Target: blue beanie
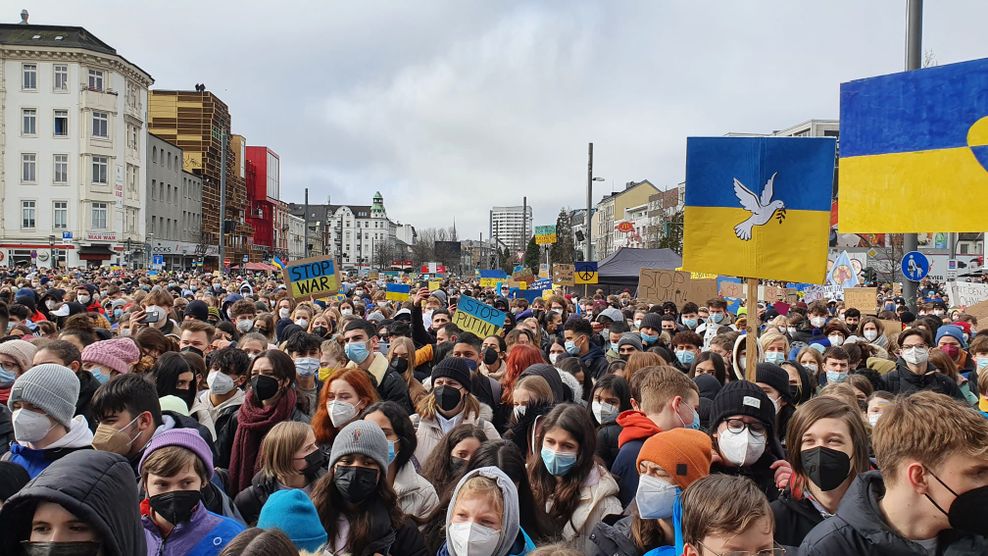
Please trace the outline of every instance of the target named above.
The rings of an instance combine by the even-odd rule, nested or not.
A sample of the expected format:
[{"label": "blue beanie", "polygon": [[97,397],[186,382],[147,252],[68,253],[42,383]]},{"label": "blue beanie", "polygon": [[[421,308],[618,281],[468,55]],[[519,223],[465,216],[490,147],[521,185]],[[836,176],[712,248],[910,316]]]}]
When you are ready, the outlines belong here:
[{"label": "blue beanie", "polygon": [[256,526],[263,529],[279,529],[284,532],[298,549],[318,553],[328,541],[328,536],[321,522],[314,504],[302,490],[294,489],[277,491],[270,495],[261,510]]},{"label": "blue beanie", "polygon": [[935,343],[939,344],[940,339],[946,336],[949,336],[956,339],[962,349],[966,349],[967,345],[964,339],[962,330],[959,326],[953,325],[942,325],[937,330]]}]

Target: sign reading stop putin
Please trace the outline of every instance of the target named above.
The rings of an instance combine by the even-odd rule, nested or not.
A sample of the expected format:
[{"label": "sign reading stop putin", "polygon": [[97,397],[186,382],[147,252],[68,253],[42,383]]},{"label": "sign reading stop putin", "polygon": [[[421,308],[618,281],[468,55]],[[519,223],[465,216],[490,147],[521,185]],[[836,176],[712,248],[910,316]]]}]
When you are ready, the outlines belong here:
[{"label": "sign reading stop putin", "polygon": [[290,262],[283,270],[284,281],[290,295],[295,299],[311,299],[336,294],[339,290],[340,280],[337,266],[333,257],[316,257]]}]

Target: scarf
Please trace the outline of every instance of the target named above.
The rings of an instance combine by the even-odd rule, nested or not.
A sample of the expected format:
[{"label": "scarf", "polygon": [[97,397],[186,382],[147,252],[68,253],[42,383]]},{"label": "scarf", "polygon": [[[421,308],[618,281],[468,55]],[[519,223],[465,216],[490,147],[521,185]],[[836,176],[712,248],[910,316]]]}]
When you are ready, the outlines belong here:
[{"label": "scarf", "polygon": [[238,426],[234,437],[231,453],[228,483],[233,492],[240,492],[248,486],[256,471],[260,445],[263,438],[276,424],[289,420],[297,400],[297,395],[294,388],[289,387],[274,406],[266,407],[256,403],[252,389],[247,393],[238,413]]}]

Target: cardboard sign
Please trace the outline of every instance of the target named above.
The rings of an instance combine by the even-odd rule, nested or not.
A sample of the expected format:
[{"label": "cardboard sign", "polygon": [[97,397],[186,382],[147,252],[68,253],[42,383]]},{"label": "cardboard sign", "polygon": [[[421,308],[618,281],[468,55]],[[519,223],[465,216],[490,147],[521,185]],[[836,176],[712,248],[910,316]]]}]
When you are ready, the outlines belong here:
[{"label": "cardboard sign", "polygon": [[340,280],[338,268],[332,256],[321,256],[291,262],[283,270],[284,282],[290,295],[295,299],[315,298],[335,294],[339,291]]},{"label": "cardboard sign", "polygon": [[959,282],[949,282],[947,285],[947,291],[951,306],[956,306],[969,307],[981,302],[988,300],[988,284],[981,283]]},{"label": "cardboard sign", "polygon": [[784,301],[786,298],[786,288],[775,286],[765,286],[763,300],[769,303],[774,303],[780,301]]},{"label": "cardboard sign", "polygon": [[844,288],[844,308],[855,308],[860,310],[863,315],[876,314],[877,300],[877,288],[873,287],[853,287],[849,288]]},{"label": "cardboard sign", "polygon": [[721,277],[717,279],[717,292],[721,297],[742,298],[746,296],[745,286],[742,280],[738,278],[726,277]]},{"label": "cardboard sign", "polygon": [[481,338],[500,333],[505,321],[506,313],[466,295],[459,297],[457,308],[451,321],[463,330],[471,332]]},{"label": "cardboard sign", "polygon": [[374,281],[381,279],[380,278],[380,272],[377,270],[370,270],[368,274],[368,279]]},{"label": "cardboard sign", "polygon": [[667,301],[671,301],[680,307],[689,300],[703,306],[710,299],[717,296],[717,285],[715,280],[692,280],[688,272],[659,269],[641,269],[639,278],[638,293],[637,299],[651,303],[661,303]]},{"label": "cardboard sign", "polygon": [[988,322],[988,301],[983,301],[969,307],[964,312],[974,317],[981,323]]},{"label": "cardboard sign", "polygon": [[902,330],[902,324],[900,321],[890,320],[881,320],[884,330],[884,335],[890,339],[896,334],[900,333]]},{"label": "cardboard sign", "polygon": [[535,281],[536,279],[531,269],[527,267],[517,271],[512,274],[512,280],[517,282],[521,282],[530,283]]},{"label": "cardboard sign", "polygon": [[502,281],[502,278],[480,278],[479,283],[481,287],[488,288],[495,288],[498,283]]},{"label": "cardboard sign", "polygon": [[575,273],[575,266],[571,264],[558,263],[553,265],[552,274],[554,283],[566,286],[575,286],[575,281],[574,275]]}]

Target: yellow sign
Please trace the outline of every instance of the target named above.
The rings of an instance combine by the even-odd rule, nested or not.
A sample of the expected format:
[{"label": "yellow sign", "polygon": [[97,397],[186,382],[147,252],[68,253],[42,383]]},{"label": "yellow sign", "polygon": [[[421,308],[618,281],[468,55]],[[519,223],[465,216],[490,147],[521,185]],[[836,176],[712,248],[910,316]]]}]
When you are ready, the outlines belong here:
[{"label": "yellow sign", "polygon": [[574,276],[574,281],[576,285],[584,285],[597,284],[599,279],[597,262],[582,261],[584,262],[574,262],[575,271]]},{"label": "yellow sign", "polygon": [[498,282],[502,281],[504,279],[496,278],[480,278],[480,286],[487,288],[492,288],[496,287]]},{"label": "yellow sign", "polygon": [[432,292],[440,289],[441,285],[441,280],[430,280],[428,286],[430,292]]},{"label": "yellow sign", "polygon": [[322,297],[331,294],[336,294],[339,290],[340,281],[337,267],[332,256],[316,257],[290,262],[283,270],[284,280],[290,294],[294,299]]}]

